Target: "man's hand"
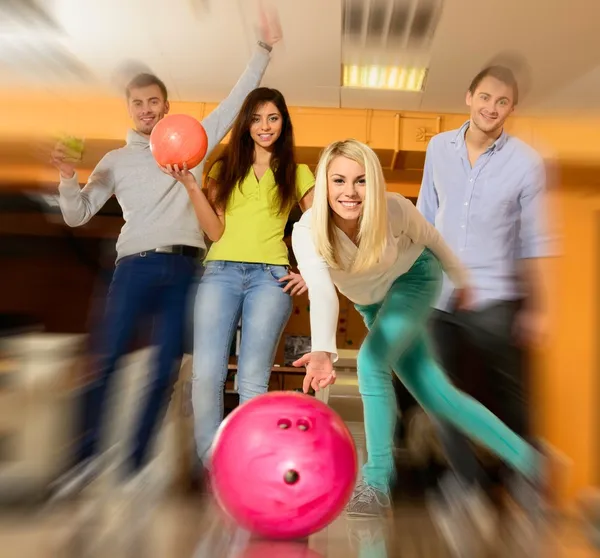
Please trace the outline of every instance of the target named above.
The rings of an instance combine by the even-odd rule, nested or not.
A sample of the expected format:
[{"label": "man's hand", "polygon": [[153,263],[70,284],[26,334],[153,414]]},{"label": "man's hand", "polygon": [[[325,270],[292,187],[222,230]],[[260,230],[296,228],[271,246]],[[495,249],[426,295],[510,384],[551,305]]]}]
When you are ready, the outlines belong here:
[{"label": "man's hand", "polygon": [[467,311],[472,309],[473,305],[473,301],[474,297],[472,287],[466,286],[455,290],[453,295],[454,301],[454,309],[460,311]]},{"label": "man's hand", "polygon": [[287,282],[287,284],[282,291],[287,292],[292,296],[301,295],[307,291],[307,287],[305,282],[301,275],[297,273],[291,272],[289,274],[279,280],[281,282]]},{"label": "man's hand", "polygon": [[73,177],[75,173],[76,164],[81,161],[83,152],[83,142],[72,139],[67,138],[58,141],[51,153],[50,158],[50,163],[58,169],[62,177],[68,179]]},{"label": "man's hand", "polygon": [[528,346],[532,348],[540,348],[545,344],[548,334],[548,327],[547,318],[543,312],[528,308],[524,308],[516,316],[514,327],[514,335],[517,343],[524,346]]},{"label": "man's hand", "polygon": [[278,13],[276,9],[272,6],[268,8],[265,6],[265,2],[261,0],[259,4],[260,5],[259,24],[259,37],[261,41],[271,47],[281,40],[283,35]]},{"label": "man's hand", "polygon": [[335,371],[332,363],[330,354],[326,352],[312,352],[305,355],[292,364],[296,367],[306,366],[306,375],[303,384],[303,392],[307,394],[311,386],[315,392],[335,383],[336,377]]}]

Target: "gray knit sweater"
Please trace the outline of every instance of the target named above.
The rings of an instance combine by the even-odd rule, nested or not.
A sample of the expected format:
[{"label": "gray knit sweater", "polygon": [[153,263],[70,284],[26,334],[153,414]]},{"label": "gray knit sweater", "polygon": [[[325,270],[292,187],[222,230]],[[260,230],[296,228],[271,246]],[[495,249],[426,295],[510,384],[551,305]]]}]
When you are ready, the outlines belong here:
[{"label": "gray knit sweater", "polygon": [[[140,252],[170,245],[185,245],[205,248],[203,235],[184,186],[163,173],[157,165],[150,151],[148,139],[130,129],[125,147],[111,151],[104,156],[92,173],[84,188],[80,188],[77,175],[70,179],[62,178],[59,187],[59,203],[66,224],[72,227],[80,226],[88,222],[114,193],[122,209],[125,222],[117,242],[118,259]],[[265,48],[258,47],[243,74],[226,99],[210,114],[202,122],[208,137],[207,157],[214,147],[219,144],[230,129],[247,95],[260,84],[271,57]],[[192,171],[199,181],[202,176],[204,161]]]}]

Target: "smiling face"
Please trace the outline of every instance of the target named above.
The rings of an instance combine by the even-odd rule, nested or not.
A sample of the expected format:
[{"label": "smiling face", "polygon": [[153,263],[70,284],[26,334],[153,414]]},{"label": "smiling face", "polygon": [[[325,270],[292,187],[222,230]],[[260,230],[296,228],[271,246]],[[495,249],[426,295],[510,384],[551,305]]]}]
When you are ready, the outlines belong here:
[{"label": "smiling face", "polygon": [[511,86],[491,76],[484,77],[471,94],[470,90],[467,94],[466,102],[470,109],[470,116],[471,124],[486,134],[494,134],[502,129],[505,121],[514,109],[514,92]]},{"label": "smiling face", "polygon": [[331,162],[327,172],[328,194],[329,207],[334,211],[334,221],[339,227],[340,221],[350,224],[356,223],[362,213],[366,190],[366,184],[365,167],[353,160],[343,156],[337,156]]},{"label": "smiling face", "polygon": [[136,131],[145,136],[149,136],[155,126],[169,111],[169,103],[165,99],[163,93],[158,85],[153,84],[148,86],[130,89],[128,100],[128,108],[130,116],[133,120]]},{"label": "smiling face", "polygon": [[251,118],[250,130],[250,134],[254,142],[265,149],[271,149],[279,138],[282,130],[282,116],[275,104],[270,102],[257,106]]}]

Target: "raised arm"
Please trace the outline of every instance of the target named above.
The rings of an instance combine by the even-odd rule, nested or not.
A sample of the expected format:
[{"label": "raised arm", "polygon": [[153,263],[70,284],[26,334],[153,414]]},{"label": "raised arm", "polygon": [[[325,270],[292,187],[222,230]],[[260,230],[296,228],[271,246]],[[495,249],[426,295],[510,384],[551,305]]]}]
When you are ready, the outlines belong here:
[{"label": "raised arm", "polygon": [[[273,45],[281,39],[282,33],[277,14],[274,12],[270,14],[263,10],[260,15],[260,38],[254,54],[240,78],[226,99],[219,104],[217,108],[202,121],[208,137],[207,157],[213,149],[221,142],[232,126],[240,110],[247,95],[259,85],[268,66]],[[200,165],[191,171],[196,177],[199,185],[202,181],[202,177],[198,175],[202,172],[203,165]]]},{"label": "raised arm", "polygon": [[264,42],[257,46],[254,54],[242,75],[225,100],[220,103],[215,110],[208,115],[202,122],[208,137],[207,157],[215,147],[221,142],[230,129],[238,114],[247,95],[259,85],[270,61],[270,49]]},{"label": "raised arm", "polygon": [[111,161],[112,157],[110,153],[103,157],[90,176],[86,185],[81,189],[77,175],[74,171],[71,177],[65,177],[61,170],[61,178],[59,186],[59,203],[64,220],[68,226],[73,227],[84,225],[97,213],[114,193],[114,180]]}]

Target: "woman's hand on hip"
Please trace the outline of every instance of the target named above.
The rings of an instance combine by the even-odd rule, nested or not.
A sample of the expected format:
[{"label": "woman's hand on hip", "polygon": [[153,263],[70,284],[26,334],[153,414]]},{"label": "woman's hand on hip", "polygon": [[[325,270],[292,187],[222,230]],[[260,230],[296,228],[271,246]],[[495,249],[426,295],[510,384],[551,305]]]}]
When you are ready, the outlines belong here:
[{"label": "woman's hand on hip", "polygon": [[329,386],[335,383],[336,376],[330,354],[326,352],[312,352],[305,355],[292,364],[296,367],[306,366],[306,375],[303,384],[303,389],[304,393],[308,393],[310,386],[316,392]]},{"label": "woman's hand on hip", "polygon": [[301,295],[307,291],[307,287],[305,282],[301,275],[293,272],[289,272],[289,274],[279,280],[279,282],[287,282],[287,284],[282,291],[287,292],[292,296]]}]

